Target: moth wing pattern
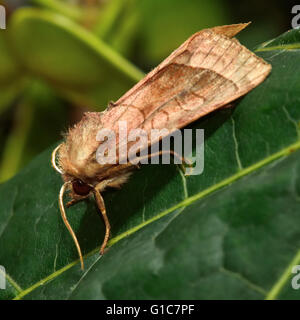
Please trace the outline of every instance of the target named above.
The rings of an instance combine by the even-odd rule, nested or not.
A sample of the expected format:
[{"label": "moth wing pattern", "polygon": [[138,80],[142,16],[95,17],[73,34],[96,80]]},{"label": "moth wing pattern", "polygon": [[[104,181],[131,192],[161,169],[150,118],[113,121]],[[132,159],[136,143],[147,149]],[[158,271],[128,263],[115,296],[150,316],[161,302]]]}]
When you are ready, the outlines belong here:
[{"label": "moth wing pattern", "polygon": [[231,102],[244,95],[263,81],[271,70],[271,65],[239,43],[237,39],[231,38],[249,24],[239,24],[217,27],[210,29],[205,29],[193,35],[159,65],[116,102],[114,107],[104,113],[101,119],[104,127],[108,127],[118,132],[117,121],[126,121],[129,129],[138,128],[146,130],[150,138],[150,129],[158,129],[167,128],[170,132],[183,127],[201,117]]},{"label": "moth wing pattern", "polygon": [[202,30],[194,34],[143,79],[102,113],[92,112],[86,113],[80,122],[67,133],[67,143],[62,145],[60,155],[62,167],[72,168],[71,175],[86,177],[91,177],[98,171],[104,172],[109,165],[101,166],[97,163],[95,155],[98,146],[103,142],[96,141],[97,131],[106,128],[115,132],[117,144],[127,144],[129,149],[134,142],[123,141],[119,136],[119,121],[126,121],[128,130],[139,128],[147,132],[148,139],[145,148],[155,141],[148,141],[151,137],[150,130],[167,128],[170,133],[221,107],[226,105],[247,93],[263,81],[271,70],[271,65],[266,62],[242,45],[233,37],[248,25],[248,23],[216,27]]}]

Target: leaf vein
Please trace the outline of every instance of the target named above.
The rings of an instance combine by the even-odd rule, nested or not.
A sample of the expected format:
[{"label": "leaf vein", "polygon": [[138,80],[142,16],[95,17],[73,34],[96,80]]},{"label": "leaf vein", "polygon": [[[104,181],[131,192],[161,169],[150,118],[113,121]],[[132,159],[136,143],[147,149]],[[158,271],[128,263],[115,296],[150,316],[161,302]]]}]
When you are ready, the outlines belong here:
[{"label": "leaf vein", "polygon": [[243,282],[251,289],[259,293],[264,296],[267,294],[267,291],[258,285],[257,285],[246,278],[241,274],[240,273],[229,270],[223,267],[220,267],[219,270],[222,273],[226,274],[239,280]]}]

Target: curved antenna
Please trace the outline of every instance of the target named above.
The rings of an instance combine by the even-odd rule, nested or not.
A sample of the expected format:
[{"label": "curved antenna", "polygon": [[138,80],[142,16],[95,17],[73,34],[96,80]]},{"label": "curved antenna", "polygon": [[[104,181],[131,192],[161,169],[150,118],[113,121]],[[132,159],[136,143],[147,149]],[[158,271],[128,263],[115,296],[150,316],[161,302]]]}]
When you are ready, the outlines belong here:
[{"label": "curved antenna", "polygon": [[63,198],[66,188],[69,186],[70,182],[67,182],[62,185],[59,195],[59,206],[62,218],[64,222],[64,223],[72,237],[77,249],[80,260],[81,265],[81,269],[84,270],[84,266],[82,254],[80,246],[76,236],[74,232],[67,219],[66,213],[64,207]]},{"label": "curved antenna", "polygon": [[64,173],[63,170],[58,167],[56,163],[56,154],[59,149],[61,146],[61,144],[59,145],[53,150],[51,159],[51,163],[53,167],[58,173],[62,174]]}]

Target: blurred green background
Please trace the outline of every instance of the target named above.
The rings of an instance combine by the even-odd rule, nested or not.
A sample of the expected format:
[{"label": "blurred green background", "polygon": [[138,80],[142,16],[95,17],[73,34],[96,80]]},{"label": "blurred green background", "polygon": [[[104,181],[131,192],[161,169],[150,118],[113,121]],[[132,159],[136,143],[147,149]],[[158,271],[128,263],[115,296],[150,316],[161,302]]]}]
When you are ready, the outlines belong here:
[{"label": "blurred green background", "polygon": [[211,0],[29,0],[0,0],[0,4],[6,6],[7,16],[7,30],[0,30],[0,182],[7,180],[15,174],[37,154],[57,141],[61,139],[61,133],[81,118],[83,112],[90,110],[103,110],[111,100],[115,100],[123,94],[147,72],[153,68],[193,33],[201,29],[219,25],[251,21],[251,25],[237,37],[245,45],[250,48],[275,37],[291,28],[292,8],[295,2],[281,0],[269,2],[258,0],[245,1]]}]

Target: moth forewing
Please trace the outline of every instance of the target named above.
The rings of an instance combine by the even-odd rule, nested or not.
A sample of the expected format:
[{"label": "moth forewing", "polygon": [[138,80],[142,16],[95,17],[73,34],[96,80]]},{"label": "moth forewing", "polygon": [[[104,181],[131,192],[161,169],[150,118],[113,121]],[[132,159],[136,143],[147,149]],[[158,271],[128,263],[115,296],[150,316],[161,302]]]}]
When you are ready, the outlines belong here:
[{"label": "moth forewing", "polygon": [[[167,129],[170,133],[213,111],[230,103],[248,92],[262,82],[270,72],[271,66],[239,43],[234,36],[248,25],[247,23],[205,29],[193,35],[187,40],[166,59],[118,100],[101,113],[85,113],[81,121],[68,131],[65,137],[65,142],[53,151],[52,165],[62,176],[65,183],[60,194],[60,210],[65,223],[75,242],[83,269],[83,260],[79,244],[75,235],[67,220],[63,204],[63,193],[69,187],[72,204],[93,194],[104,219],[106,227],[106,233],[101,248],[102,254],[108,242],[110,227],[101,193],[108,187],[119,187],[126,182],[132,171],[136,166],[131,163],[123,163],[122,155],[117,154],[117,163],[100,164],[96,159],[97,150],[103,142],[96,139],[99,131],[104,129],[111,130],[117,137],[116,143],[120,146],[129,141],[123,141],[122,134],[119,128],[119,123],[126,123],[128,131],[135,129],[143,129],[149,138],[145,139],[141,148],[146,148],[157,141],[150,140],[152,129]],[[128,142],[128,151],[134,142]],[[58,152],[58,166],[55,159]],[[123,158],[128,158],[128,154],[124,153]]]}]

